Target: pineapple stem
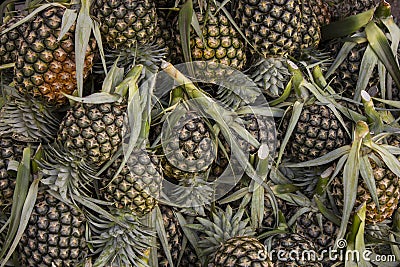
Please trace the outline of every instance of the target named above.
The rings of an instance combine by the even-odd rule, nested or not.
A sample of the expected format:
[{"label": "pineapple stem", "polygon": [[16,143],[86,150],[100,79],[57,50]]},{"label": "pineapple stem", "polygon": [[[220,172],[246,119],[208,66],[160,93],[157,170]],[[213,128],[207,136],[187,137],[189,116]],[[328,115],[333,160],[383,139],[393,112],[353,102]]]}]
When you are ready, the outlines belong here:
[{"label": "pineapple stem", "polygon": [[305,87],[303,86],[304,78],[301,71],[298,67],[298,66],[293,63],[292,61],[288,61],[288,68],[291,73],[292,73],[293,77],[293,86],[297,97],[305,102],[309,97],[309,93]]},{"label": "pineapple stem", "polygon": [[371,96],[365,91],[363,90],[361,93],[362,102],[364,106],[365,112],[367,116],[367,120],[370,125],[372,125],[371,129],[375,134],[380,133],[383,131],[383,123],[382,119],[380,115],[376,110],[373,103]]}]

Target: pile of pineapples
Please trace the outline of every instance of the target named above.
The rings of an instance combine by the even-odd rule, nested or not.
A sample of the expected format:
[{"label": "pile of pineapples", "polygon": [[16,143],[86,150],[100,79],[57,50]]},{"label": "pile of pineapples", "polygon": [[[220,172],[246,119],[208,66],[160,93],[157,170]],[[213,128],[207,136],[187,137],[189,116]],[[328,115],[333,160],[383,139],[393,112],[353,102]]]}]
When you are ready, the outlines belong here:
[{"label": "pile of pineapples", "polygon": [[[400,262],[400,213],[398,209],[400,194],[400,76],[399,59],[400,29],[393,20],[389,4],[383,0],[82,0],[26,1],[8,0],[0,5],[0,266],[315,266],[398,266]],[[386,262],[373,261],[385,258]]]}]

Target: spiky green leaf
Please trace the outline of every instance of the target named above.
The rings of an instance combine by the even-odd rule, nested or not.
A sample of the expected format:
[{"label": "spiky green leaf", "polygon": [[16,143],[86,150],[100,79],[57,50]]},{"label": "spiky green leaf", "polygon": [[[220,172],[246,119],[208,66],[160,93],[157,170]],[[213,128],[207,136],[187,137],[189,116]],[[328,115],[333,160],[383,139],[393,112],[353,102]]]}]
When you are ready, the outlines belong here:
[{"label": "spiky green leaf", "polygon": [[327,40],[339,37],[343,37],[351,34],[355,32],[368,23],[373,17],[375,9],[371,9],[356,15],[350,16],[342,20],[335,22],[329,24],[321,27],[321,32],[322,40]]},{"label": "spiky green leaf", "polygon": [[380,61],[383,63],[395,82],[398,88],[400,88],[400,69],[393,52],[387,39],[383,31],[373,22],[369,22],[365,28],[366,36],[370,45],[372,49],[376,54]]}]

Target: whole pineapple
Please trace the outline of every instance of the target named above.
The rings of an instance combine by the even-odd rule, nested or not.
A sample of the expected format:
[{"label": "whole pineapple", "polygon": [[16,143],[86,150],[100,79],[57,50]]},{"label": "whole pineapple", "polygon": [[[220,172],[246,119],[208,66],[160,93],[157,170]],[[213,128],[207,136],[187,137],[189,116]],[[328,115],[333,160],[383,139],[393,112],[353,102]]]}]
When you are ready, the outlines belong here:
[{"label": "whole pineapple", "polygon": [[[190,47],[192,59],[194,61],[211,61],[215,63],[219,63],[239,70],[243,69],[246,63],[246,58],[245,43],[236,28],[232,24],[224,12],[220,10],[216,12],[218,7],[209,0],[206,6],[202,6],[202,3],[195,3],[193,8],[198,20],[202,32],[202,36],[198,36],[195,30],[191,27],[190,34]],[[181,36],[177,35],[178,44],[181,44]]]},{"label": "whole pineapple", "polygon": [[112,0],[95,0],[92,5],[92,15],[100,21],[100,30],[107,49],[120,51],[124,49],[135,48],[135,46],[140,46],[148,44],[154,41],[154,37],[157,25],[157,16],[155,4],[156,1],[150,0],[126,0],[122,1]]},{"label": "whole pineapple", "polygon": [[125,113],[127,105],[124,101],[121,103],[117,102],[98,104],[79,103],[72,106],[68,111],[61,123],[58,134],[57,139],[67,149],[72,153],[82,158],[85,158],[89,164],[93,164],[98,167],[110,159],[114,155],[118,148],[122,143]]},{"label": "whole pineapple", "polygon": [[242,220],[244,210],[240,209],[234,216],[232,212],[232,208],[228,206],[225,212],[221,211],[212,214],[212,221],[202,218],[196,218],[200,223],[200,228],[207,236],[207,237],[199,241],[199,245],[203,250],[204,254],[208,256],[209,261],[213,266],[218,267],[227,266],[231,267],[236,266],[274,266],[268,258],[264,246],[252,235],[254,234],[251,228],[247,225],[249,221],[248,219]]},{"label": "whole pineapple", "polygon": [[[164,131],[164,140],[162,140],[163,152],[162,162],[164,174],[173,179],[183,179],[203,173],[210,167],[214,159],[215,149],[211,136],[211,131],[203,118],[197,116],[192,112],[188,112],[174,125],[164,124],[164,127],[169,129]],[[171,134],[166,134],[168,130]]]},{"label": "whole pineapple", "polygon": [[[52,105],[59,106],[67,103],[67,99],[63,94],[71,94],[77,87],[75,55],[75,23],[63,37],[59,40],[63,16],[66,9],[59,6],[51,6],[37,13],[34,17],[28,24],[22,41],[20,47],[15,66],[15,87],[22,93],[26,93]],[[94,51],[96,44],[94,38],[90,38],[89,44],[87,50],[84,64],[83,77],[87,77],[93,64]]]},{"label": "whole pineapple", "polygon": [[112,203],[118,208],[129,208],[135,215],[142,216],[154,209],[160,194],[162,179],[160,164],[157,157],[144,150],[135,149],[129,157],[127,162],[119,174],[114,178],[115,174],[122,163],[123,157],[117,158],[110,167],[108,167],[100,181],[102,198]]},{"label": "whole pineapple", "polygon": [[270,1],[266,0],[253,1],[245,0],[239,0],[236,12],[236,19],[239,27],[244,33],[247,38],[254,49],[266,57],[271,56],[278,56],[286,54],[291,54],[297,50],[317,45],[320,38],[320,31],[317,17],[312,9],[312,3],[308,1],[289,0],[281,1],[274,0]]},{"label": "whole pineapple", "polygon": [[[350,139],[344,127],[330,108],[325,105],[317,103],[304,106],[297,123],[286,147],[288,155],[295,161],[306,161],[314,159],[324,155],[327,153],[350,143]],[[286,132],[289,121],[287,117],[283,122],[282,133]]]},{"label": "whole pineapple", "polygon": [[89,251],[85,240],[86,220],[81,210],[74,206],[64,203],[45,190],[41,190],[38,194],[36,202],[27,227],[19,243],[19,253],[22,266],[77,266],[83,262]]}]

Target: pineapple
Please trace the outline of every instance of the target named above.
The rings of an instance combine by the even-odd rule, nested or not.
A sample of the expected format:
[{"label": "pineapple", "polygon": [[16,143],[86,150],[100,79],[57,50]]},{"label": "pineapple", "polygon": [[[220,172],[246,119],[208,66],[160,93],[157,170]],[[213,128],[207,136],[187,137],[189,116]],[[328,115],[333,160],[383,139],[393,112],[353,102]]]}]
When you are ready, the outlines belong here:
[{"label": "pineapple", "polygon": [[168,128],[172,135],[168,137],[168,133],[165,130],[162,138],[163,154],[162,161],[164,174],[170,178],[179,180],[203,174],[210,167],[213,160],[214,160],[215,150],[213,142],[211,138],[211,131],[203,118],[197,116],[192,112],[188,112],[174,125],[164,124],[164,128]]},{"label": "pineapple", "polygon": [[[243,69],[246,63],[246,57],[245,44],[237,30],[232,24],[224,12],[220,10],[216,14],[217,8],[210,0],[207,5],[203,7],[201,3],[195,4],[193,8],[200,26],[201,26],[202,36],[199,36],[192,27],[190,31],[190,48],[191,56],[193,61],[209,61],[222,64],[239,70]],[[176,35],[178,44],[181,44],[181,35]],[[208,70],[213,73],[212,69]]]},{"label": "pineapple", "polygon": [[321,38],[320,29],[321,14],[325,9],[324,5],[320,1],[310,0],[305,1],[291,0],[280,1],[274,0],[270,1],[266,0],[251,1],[247,0],[238,0],[238,6],[236,9],[235,18],[239,27],[244,34],[251,45],[250,50],[253,55],[250,65],[252,66],[250,75],[262,91],[272,98],[276,98],[280,96],[284,90],[289,77],[286,56],[295,56],[295,54],[304,49],[316,47],[319,43]]},{"label": "pineapple", "polygon": [[28,225],[19,243],[19,253],[22,266],[77,266],[82,263],[89,252],[85,237],[86,227],[86,221],[85,217],[80,209],[72,205],[64,203],[45,190],[41,190],[38,194],[36,202],[32,213],[30,216]]},{"label": "pineapple", "polygon": [[117,158],[113,163],[105,172],[100,179],[101,189],[101,197],[114,204],[119,209],[127,208],[137,215],[142,216],[153,210],[160,195],[161,185],[162,179],[161,170],[158,158],[154,155],[149,154],[147,151],[139,149],[135,149],[129,157],[128,161],[115,179],[114,176],[121,164],[123,157]]},{"label": "pineapple", "polygon": [[[45,102],[54,106],[60,106],[67,103],[67,99],[63,94],[71,94],[77,87],[75,53],[75,23],[63,37],[59,40],[63,16],[66,8],[58,6],[51,6],[35,14],[33,18],[28,24],[23,39],[21,43],[14,70],[15,74],[14,80],[16,88],[22,93],[26,93]],[[89,44],[87,48],[85,60],[84,64],[83,77],[87,77],[93,64],[94,52],[96,45],[94,38],[90,38]]]},{"label": "pineapple", "polygon": [[108,0],[95,0],[92,5],[92,15],[100,21],[100,30],[102,34],[103,41],[108,49],[116,51],[119,51],[149,44],[154,41],[154,37],[157,26],[157,16],[155,4],[156,1],[150,0],[126,0],[122,1]]},{"label": "pineapple", "polygon": [[[329,152],[341,147],[350,143],[350,138],[346,132],[346,130],[335,115],[332,110],[325,105],[314,103],[303,108],[298,121],[291,136],[287,147],[286,147],[288,155],[295,161],[306,161],[317,158],[324,155]],[[287,117],[284,121],[282,132],[285,133],[289,122]]]},{"label": "pineapple", "polygon": [[277,1],[275,0],[271,1],[261,0],[257,1],[239,0],[239,4],[236,10],[236,19],[239,27],[244,33],[246,37],[254,48],[265,57],[272,56],[280,56],[286,54],[291,54],[297,50],[317,45],[319,42],[320,35],[319,24],[316,16],[312,9],[312,1],[299,1],[295,0]]},{"label": "pineapple", "polygon": [[98,104],[79,103],[74,104],[69,110],[67,114],[62,120],[57,137],[57,141],[61,143],[74,154],[82,158],[86,158],[88,163],[96,166],[100,166],[112,157],[122,143],[125,112],[127,106],[126,102],[119,103],[117,102]]},{"label": "pineapple", "polygon": [[201,223],[195,228],[199,229],[207,235],[204,239],[200,240],[198,244],[203,250],[203,253],[209,258],[209,263],[216,267],[223,266],[274,266],[268,258],[264,246],[254,237],[254,233],[250,227],[247,224],[249,220],[242,220],[244,210],[240,209],[234,216],[232,213],[232,209],[229,205],[224,213],[224,211],[218,211],[212,214],[212,221],[202,218],[196,218]]}]

